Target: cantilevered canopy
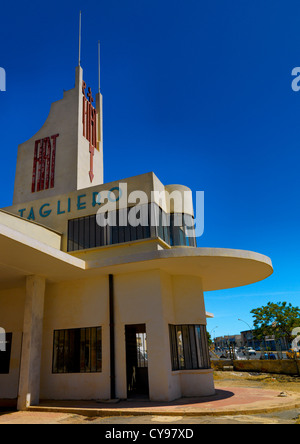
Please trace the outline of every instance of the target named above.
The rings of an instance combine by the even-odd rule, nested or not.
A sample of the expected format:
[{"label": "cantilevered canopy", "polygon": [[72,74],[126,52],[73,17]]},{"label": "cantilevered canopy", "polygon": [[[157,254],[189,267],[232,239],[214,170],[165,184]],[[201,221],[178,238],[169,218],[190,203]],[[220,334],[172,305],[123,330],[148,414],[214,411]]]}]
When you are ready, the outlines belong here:
[{"label": "cantilevered canopy", "polygon": [[[84,277],[82,273],[85,268],[85,262],[77,258],[71,256],[61,251],[56,246],[58,241],[56,233],[41,226],[35,226],[31,227],[34,232],[35,238],[29,236],[24,233],[23,220],[17,221],[13,219],[4,220],[5,224],[0,223],[0,289],[17,287],[23,283],[26,276],[37,275],[45,277],[51,281],[67,280],[69,278],[76,278]],[[14,228],[8,227],[5,222],[11,222]],[[4,218],[1,217],[1,223]]]},{"label": "cantilevered canopy", "polygon": [[26,277],[33,274],[43,276],[50,282],[57,282],[65,280],[81,279],[106,274],[116,274],[131,273],[156,269],[165,271],[171,275],[197,276],[201,278],[204,291],[227,289],[255,283],[269,277],[273,272],[271,260],[267,257],[260,254],[247,251],[224,249],[196,248],[183,247],[163,250],[158,250],[122,256],[105,257],[100,247],[98,260],[86,261],[60,250],[60,235],[52,230],[7,214],[1,214],[0,223],[0,288],[16,286]]},{"label": "cantilevered canopy", "polygon": [[108,269],[112,273],[118,273],[142,271],[150,269],[160,269],[165,271],[172,275],[188,275],[201,277],[203,286],[203,291],[208,291],[226,289],[248,285],[263,280],[268,277],[273,273],[272,261],[267,257],[260,254],[248,251],[227,249],[205,248],[197,248],[181,247],[173,249],[163,250],[133,255],[131,256],[96,261],[86,262],[87,270],[99,269],[103,272]]}]

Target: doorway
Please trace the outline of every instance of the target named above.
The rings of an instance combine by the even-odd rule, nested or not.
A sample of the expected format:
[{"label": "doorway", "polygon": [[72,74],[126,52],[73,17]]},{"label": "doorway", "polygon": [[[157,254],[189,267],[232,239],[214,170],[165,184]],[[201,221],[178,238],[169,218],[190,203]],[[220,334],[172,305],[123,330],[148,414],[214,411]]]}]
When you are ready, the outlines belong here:
[{"label": "doorway", "polygon": [[147,344],[146,325],[144,324],[140,324],[136,325],[125,325],[126,349],[126,357],[127,379],[127,398],[133,398],[138,397],[149,398],[148,365],[148,359]]}]

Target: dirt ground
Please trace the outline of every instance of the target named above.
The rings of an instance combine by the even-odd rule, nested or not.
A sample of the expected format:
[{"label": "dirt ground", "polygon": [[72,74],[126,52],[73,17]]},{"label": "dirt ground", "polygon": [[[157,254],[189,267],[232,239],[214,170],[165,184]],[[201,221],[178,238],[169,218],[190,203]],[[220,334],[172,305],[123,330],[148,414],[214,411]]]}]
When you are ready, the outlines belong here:
[{"label": "dirt ground", "polygon": [[222,386],[250,387],[261,388],[279,390],[283,392],[293,392],[300,393],[300,376],[290,376],[274,374],[255,373],[241,372],[232,372],[214,371],[214,379],[216,384],[221,387]]},{"label": "dirt ground", "polygon": [[[215,382],[218,387],[224,387],[228,386],[261,388],[279,390],[282,392],[293,392],[300,393],[300,376],[292,376],[273,374],[256,373],[242,372],[234,372],[214,371],[214,378]],[[299,418],[295,423],[300,425],[300,414]]]}]

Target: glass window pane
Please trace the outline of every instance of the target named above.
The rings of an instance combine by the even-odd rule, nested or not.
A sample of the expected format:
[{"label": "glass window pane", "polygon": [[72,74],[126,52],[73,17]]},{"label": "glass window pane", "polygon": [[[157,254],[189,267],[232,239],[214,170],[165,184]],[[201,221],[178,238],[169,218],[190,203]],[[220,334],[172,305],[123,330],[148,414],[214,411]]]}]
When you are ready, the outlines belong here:
[{"label": "glass window pane", "polygon": [[76,220],[73,220],[73,251],[75,251],[79,249],[79,223],[78,219],[74,219]]},{"label": "glass window pane", "polygon": [[211,368],[206,329],[206,325],[179,325],[175,326],[169,325],[170,340],[171,352],[172,370],[206,369]]},{"label": "glass window pane", "polygon": [[54,335],[53,353],[53,370],[52,368],[53,373],[58,373],[58,361],[59,343],[59,332],[55,330]]},{"label": "glass window pane", "polygon": [[64,335],[64,350],[63,367],[63,371],[64,373],[68,372],[70,350],[69,346],[70,342],[69,330],[65,330]]},{"label": "glass window pane", "polygon": [[68,223],[68,251],[74,251],[74,241],[73,243],[74,237],[74,222],[73,220],[69,220]]},{"label": "glass window pane", "polygon": [[207,337],[206,328],[206,327],[201,325],[197,325],[196,328],[196,334],[198,353],[199,364],[200,368],[210,368],[210,362]]},{"label": "glass window pane", "polygon": [[91,372],[96,372],[97,368],[97,358],[96,354],[97,348],[97,333],[96,328],[92,328],[90,329],[91,335],[91,345],[90,349],[91,359]]},{"label": "glass window pane", "polygon": [[84,224],[84,239],[83,248],[85,249],[90,248],[90,230],[89,221],[89,217],[86,217],[82,219]]},{"label": "glass window pane", "polygon": [[151,203],[153,204],[150,204],[150,215],[149,213],[150,226],[151,238],[156,238],[158,237],[158,233],[159,217],[158,207],[155,203]]},{"label": "glass window pane", "polygon": [[147,342],[146,344],[146,333],[136,333],[137,354],[137,367],[139,368],[143,368],[148,367]]},{"label": "glass window pane", "polygon": [[58,371],[59,373],[63,373],[64,363],[64,330],[60,330],[62,331],[59,331],[59,335],[58,350]]},{"label": "glass window pane", "polygon": [[97,358],[97,371],[102,371],[102,331],[100,326],[98,329],[97,327],[97,350],[96,354]]},{"label": "glass window pane", "polygon": [[191,346],[190,348],[189,326],[185,325],[183,327],[182,325],[183,344],[184,353],[185,361],[185,369],[192,369]]},{"label": "glass window pane", "polygon": [[113,211],[109,213],[109,221],[111,233],[111,242],[112,244],[116,244],[119,243],[119,237],[118,218],[118,213],[117,211]]},{"label": "glass window pane", "polygon": [[178,353],[179,369],[184,369],[185,367],[185,361],[183,340],[182,327],[183,326],[176,326],[176,333],[177,347]]},{"label": "glass window pane", "polygon": [[195,333],[195,329],[193,325],[190,325],[189,328],[190,347],[191,351],[191,359],[192,369],[197,369],[198,367],[198,361],[197,350]]},{"label": "glass window pane", "polygon": [[93,248],[96,247],[96,217],[97,216],[93,215],[89,217],[89,237],[90,239],[89,244],[89,248]]},{"label": "glass window pane", "polygon": [[84,218],[80,218],[78,221],[78,231],[79,235],[78,248],[80,250],[85,248],[85,223]]}]

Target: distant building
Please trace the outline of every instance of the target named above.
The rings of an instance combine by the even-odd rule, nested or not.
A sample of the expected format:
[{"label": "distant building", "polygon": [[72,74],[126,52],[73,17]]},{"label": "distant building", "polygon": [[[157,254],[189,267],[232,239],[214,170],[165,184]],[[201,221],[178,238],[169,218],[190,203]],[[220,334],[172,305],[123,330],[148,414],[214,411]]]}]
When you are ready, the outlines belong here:
[{"label": "distant building", "polygon": [[225,348],[229,346],[240,347],[241,347],[242,343],[242,340],[241,335],[229,335],[227,336],[219,337],[215,338],[214,343],[216,347],[221,348]]},{"label": "distant building", "polygon": [[241,336],[242,346],[246,347],[250,347],[255,349],[259,347],[260,347],[260,341],[254,339],[253,332],[250,330],[245,331],[241,332]]},{"label": "distant building", "polygon": [[243,346],[249,346],[255,349],[259,348],[263,350],[280,351],[289,349],[290,345],[287,343],[285,338],[276,338],[274,335],[270,336],[266,336],[261,340],[255,339],[255,331],[248,330],[241,332]]}]

